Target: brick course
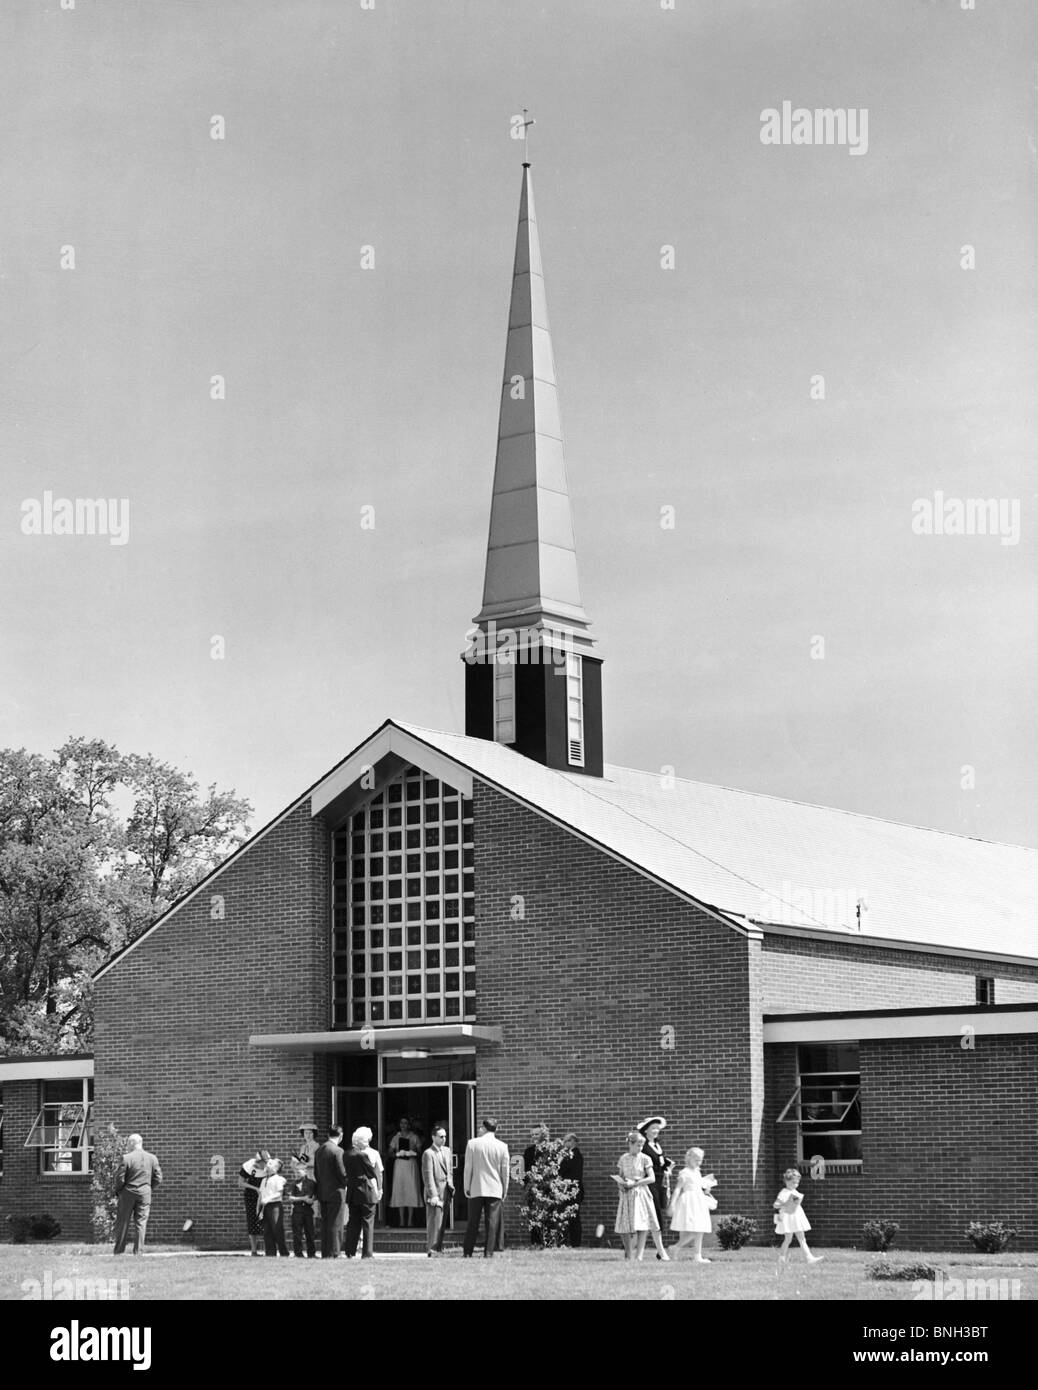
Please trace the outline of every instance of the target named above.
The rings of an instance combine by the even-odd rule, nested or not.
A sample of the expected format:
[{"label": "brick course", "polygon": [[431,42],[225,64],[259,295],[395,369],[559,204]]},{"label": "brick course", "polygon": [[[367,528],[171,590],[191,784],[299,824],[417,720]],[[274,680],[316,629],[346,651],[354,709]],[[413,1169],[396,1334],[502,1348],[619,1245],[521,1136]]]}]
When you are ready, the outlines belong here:
[{"label": "brick course", "polygon": [[994,976],[996,1004],[1038,1001],[1038,965],[995,964],[963,957],[866,945],[851,938],[833,942],[768,934],[763,945],[764,1012],[779,1013],[975,1004],[976,976]]},{"label": "brick course", "polygon": [[[862,1223],[868,1219],[896,1220],[902,1226],[896,1242],[902,1248],[968,1250],[963,1231],[970,1220],[1004,1220],[1020,1232],[1013,1248],[1038,1249],[1038,1210],[1035,1203],[1038,1108],[1035,1104],[1035,1080],[1038,1075],[1038,1038],[1033,1035],[977,1036],[974,1049],[962,1049],[959,1038],[869,1040],[860,1044],[862,1091],[862,1168],[859,1174],[834,1174],[819,1182],[804,1178],[805,1209],[819,1244],[862,1245]],[[772,1171],[775,1191],[782,1185],[781,1171],[796,1160],[795,1126],[773,1124],[796,1084],[796,1047],[783,1044],[766,1047],[769,1099],[766,1118],[776,1137]]]},{"label": "brick course", "polygon": [[0,1241],[10,1240],[10,1226],[6,1218],[46,1213],[57,1219],[61,1225],[61,1240],[87,1240],[91,1238],[89,1175],[44,1175],[41,1171],[41,1156],[39,1148],[26,1149],[24,1143],[42,1104],[42,1085],[37,1079],[3,1082],[4,1134],[3,1176],[0,1180]]},{"label": "brick course", "polygon": [[[303,1119],[329,1123],[331,1095],[327,1059],[249,1048],[249,1034],[323,1030],[329,1027],[330,971],[329,836],[322,818],[312,819],[307,800],[114,966],[95,986],[95,1109],[98,1128],[113,1121],[123,1133],[136,1129],[161,1160],[165,1180],[154,1201],[149,1233],[156,1241],[178,1240],[184,1220],[191,1218],[199,1245],[240,1246],[246,1242],[242,1200],[235,1181],[238,1168],[260,1142],[284,1159],[298,1141],[297,1126]],[[225,919],[211,919],[213,896],[224,898]],[[215,1159],[223,1159],[223,1179],[209,1176]]]}]

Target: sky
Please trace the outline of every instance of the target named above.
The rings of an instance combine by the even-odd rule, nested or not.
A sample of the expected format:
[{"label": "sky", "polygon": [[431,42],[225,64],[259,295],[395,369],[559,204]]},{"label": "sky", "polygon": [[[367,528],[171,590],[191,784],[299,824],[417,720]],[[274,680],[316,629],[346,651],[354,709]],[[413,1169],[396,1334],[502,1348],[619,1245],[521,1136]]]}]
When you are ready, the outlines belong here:
[{"label": "sky", "polygon": [[[1035,600],[1036,9],[1031,0],[767,0],[551,0],[74,0],[5,0],[0,10],[0,584],[0,745],[46,753],[75,733],[154,755],[251,799],[262,825],[390,716],[439,729],[462,729],[464,637],[480,605],[522,157],[510,120],[526,106],[535,119],[530,146],[584,602],[602,646],[606,760],[995,840],[1038,845]],[[868,112],[868,146],[761,143],[762,112],[783,105]],[[53,496],[128,502],[129,536],[25,534],[47,491]],[[1002,534],[920,534],[919,505],[976,498],[1003,506]]]}]

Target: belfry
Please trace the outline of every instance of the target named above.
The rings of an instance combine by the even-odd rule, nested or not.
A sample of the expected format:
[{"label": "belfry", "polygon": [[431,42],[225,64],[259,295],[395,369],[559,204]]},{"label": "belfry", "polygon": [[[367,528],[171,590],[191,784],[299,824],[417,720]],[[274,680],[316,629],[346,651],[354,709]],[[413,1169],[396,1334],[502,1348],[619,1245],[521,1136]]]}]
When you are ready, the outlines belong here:
[{"label": "belfry", "polygon": [[502,386],[491,512],[482,606],[474,621],[478,633],[466,657],[466,735],[500,742],[552,768],[603,776],[601,666],[580,592],[554,360],[529,162],[523,171]]}]

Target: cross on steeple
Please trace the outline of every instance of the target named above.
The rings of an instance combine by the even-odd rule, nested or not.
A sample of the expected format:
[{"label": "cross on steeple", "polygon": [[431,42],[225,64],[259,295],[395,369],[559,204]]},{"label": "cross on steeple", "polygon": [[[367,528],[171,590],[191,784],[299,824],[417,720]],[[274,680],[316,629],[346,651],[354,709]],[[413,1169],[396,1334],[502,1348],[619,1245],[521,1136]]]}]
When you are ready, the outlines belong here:
[{"label": "cross on steeple", "polygon": [[524,153],[524,167],[529,167],[528,134],[528,128],[536,123],[534,119],[528,119],[528,109],[524,107],[522,112],[523,118],[522,127],[523,131]]}]

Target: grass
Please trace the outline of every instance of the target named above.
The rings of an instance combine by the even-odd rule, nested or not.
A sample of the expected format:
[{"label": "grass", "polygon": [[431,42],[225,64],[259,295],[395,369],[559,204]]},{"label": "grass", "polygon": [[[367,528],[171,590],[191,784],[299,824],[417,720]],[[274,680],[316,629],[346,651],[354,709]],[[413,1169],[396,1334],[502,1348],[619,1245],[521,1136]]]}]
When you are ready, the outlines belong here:
[{"label": "grass", "polygon": [[[97,1247],[42,1244],[0,1246],[0,1300],[25,1299],[30,1296],[22,1281],[34,1280],[52,1289],[59,1279],[127,1280],[130,1300],[380,1299],[471,1300],[573,1300],[688,1299],[797,1301],[834,1300],[902,1301],[914,1298],[913,1283],[868,1281],[865,1266],[883,1257],[864,1251],[826,1250],[824,1263],[808,1268],[797,1255],[778,1277],[774,1253],[758,1246],[733,1253],[712,1251],[710,1265],[695,1265],[686,1259],[663,1264],[648,1256],[642,1265],[625,1263],[618,1251],[597,1249],[538,1253],[523,1248],[499,1254],[488,1266],[479,1255],[467,1262],[455,1251],[439,1259],[384,1255],[369,1262],[252,1259],[238,1254],[203,1254],[159,1247],[140,1260],[127,1255],[117,1258]],[[1020,1280],[1020,1299],[1038,1299],[1038,1253],[1006,1253],[995,1256],[897,1251],[885,1257],[896,1264],[924,1262],[944,1271],[946,1278]]]}]

